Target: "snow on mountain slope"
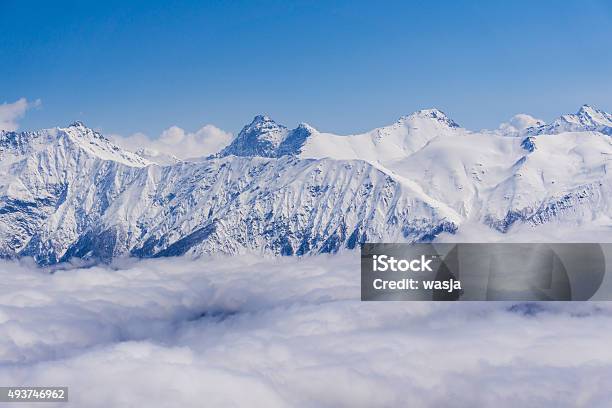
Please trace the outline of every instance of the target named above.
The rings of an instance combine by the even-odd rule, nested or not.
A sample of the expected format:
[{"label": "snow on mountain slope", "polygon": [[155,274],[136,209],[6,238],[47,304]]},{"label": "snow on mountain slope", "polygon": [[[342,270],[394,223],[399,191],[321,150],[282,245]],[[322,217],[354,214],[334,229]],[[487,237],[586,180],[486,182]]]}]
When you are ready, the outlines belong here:
[{"label": "snow on mountain slope", "polygon": [[[541,137],[537,139],[506,136],[520,136],[528,123],[543,123],[527,115],[516,118],[513,132],[471,132],[463,129],[438,109],[421,110],[402,118],[392,125],[357,135],[343,136],[318,132],[309,126],[300,148],[292,152],[301,158],[333,158],[339,160],[364,160],[399,181],[407,179],[418,186],[414,189],[421,191],[432,200],[444,204],[452,212],[465,220],[484,222],[504,232],[517,220],[529,218],[538,223],[537,208],[545,202],[556,207],[563,194],[572,194],[575,189],[595,183],[606,175],[599,170],[608,168],[607,154],[611,153],[609,139],[601,134],[581,134],[559,135],[555,138]],[[588,171],[578,165],[581,174],[564,163],[564,154],[582,163],[583,154],[596,159]],[[557,177],[557,184],[541,181],[543,177]],[[565,146],[573,146],[577,149],[558,154]],[[541,148],[530,157],[530,149],[536,149],[536,145]],[[561,182],[560,174],[566,174],[567,183]],[[509,195],[507,189],[524,191]],[[583,107],[584,115],[595,109]],[[597,117],[608,117],[601,110]],[[551,211],[545,205],[541,211]],[[489,195],[495,204],[490,206]],[[609,213],[606,206],[603,213]]]},{"label": "snow on mountain slope", "polygon": [[336,159],[361,159],[373,162],[379,162],[396,158],[405,157],[421,148],[433,138],[442,135],[460,134],[466,132],[440,111],[436,109],[420,110],[415,113],[401,118],[392,125],[379,128],[363,134],[346,136],[339,136],[331,134],[315,132],[310,138],[305,141],[299,152],[301,157],[308,158],[317,158],[328,157]]},{"label": "snow on mountain slope", "polygon": [[[329,160],[300,160],[290,157],[279,159],[226,157],[201,163],[184,163],[168,167],[151,166],[137,170],[119,164],[92,169],[93,179],[82,178],[71,181],[71,190],[61,199],[52,200],[56,211],[29,229],[33,236],[14,249],[17,254],[34,256],[41,263],[53,263],[73,257],[109,259],[119,255],[156,256],[221,252],[237,253],[247,249],[262,249],[266,252],[285,255],[326,252],[334,252],[344,246],[353,247],[369,238],[373,240],[429,240],[442,231],[453,231],[458,221],[438,207],[436,202],[412,191],[363,161],[349,162]],[[104,183],[94,183],[97,177],[104,179]]]},{"label": "snow on mountain slope", "polygon": [[429,109],[402,118],[395,123],[360,135],[341,136],[320,132],[305,123],[292,130],[259,115],[218,155],[196,162],[186,162],[143,152],[139,155],[122,150],[94,131],[78,123],[68,127],[21,133],[0,132],[0,256],[33,256],[40,264],[51,264],[75,257],[108,260],[117,256],[155,257],[184,254],[237,253],[253,250],[271,254],[296,255],[336,251],[343,247],[352,248],[365,241],[429,241],[442,232],[453,233],[464,224],[480,223],[505,234],[517,223],[535,226],[547,223],[610,226],[612,214],[610,168],[612,157],[612,138],[598,131],[584,131],[511,137],[503,132],[472,132],[461,128],[439,110]]},{"label": "snow on mountain slope", "polygon": [[611,226],[612,206],[610,199],[612,195],[612,141],[609,136],[594,132],[576,132],[553,135],[542,135],[535,138],[533,150],[515,163],[511,176],[499,183],[490,193],[488,211],[485,221],[494,227],[504,232],[517,220],[527,221],[533,224],[542,224],[559,217],[565,222],[577,225],[593,223]]},{"label": "snow on mountain slope", "polygon": [[383,166],[395,174],[400,174],[417,182],[429,196],[450,206],[464,219],[477,219],[487,202],[483,201],[487,194],[499,181],[509,176],[512,171],[512,164],[525,153],[519,145],[519,140],[500,136],[465,133],[466,134],[442,135],[434,137],[422,148],[409,156],[381,162]]},{"label": "snow on mountain slope", "polygon": [[136,151],[135,154],[152,163],[154,163],[162,166],[175,164],[181,161],[179,158],[171,154],[164,153],[153,149],[145,148],[141,148]]},{"label": "snow on mountain slope", "polygon": [[435,109],[425,109],[403,117],[392,125],[375,129],[367,133],[344,136],[319,132],[311,126],[303,123],[293,130],[289,130],[284,126],[278,124],[268,117],[261,115],[254,118],[251,124],[245,126],[238,136],[220,155],[275,157],[286,155],[298,155],[303,158],[330,158],[344,160],[358,159],[376,161],[381,157],[387,158],[404,156],[415,151],[427,143],[431,138],[442,135],[466,132],[439,110]]},{"label": "snow on mountain slope", "polygon": [[62,145],[64,149],[75,149],[104,160],[110,160],[130,166],[143,167],[152,163],[133,153],[121,149],[99,133],[87,127],[81,122],[78,121],[65,128],[58,128],[46,129],[35,132],[8,132],[0,131],[0,162],[5,163],[18,159],[27,154],[35,154],[48,149],[50,145]]},{"label": "snow on mountain slope", "polygon": [[121,150],[97,132],[77,123],[65,128],[58,128],[29,133],[6,132],[0,135],[0,255],[11,256],[34,246],[41,248],[55,245],[49,242],[35,242],[43,224],[49,228],[64,229],[64,240],[74,239],[86,225],[92,211],[106,206],[116,197],[106,189],[111,185],[116,191],[140,169],[144,168],[152,163],[132,153]]},{"label": "snow on mountain slope", "polygon": [[603,133],[608,135],[612,135],[612,114],[608,113],[585,104],[580,108],[576,114],[566,114],[561,116],[550,124],[535,127],[528,129],[528,133],[532,135],[547,134],[556,134],[566,132],[595,131]]}]

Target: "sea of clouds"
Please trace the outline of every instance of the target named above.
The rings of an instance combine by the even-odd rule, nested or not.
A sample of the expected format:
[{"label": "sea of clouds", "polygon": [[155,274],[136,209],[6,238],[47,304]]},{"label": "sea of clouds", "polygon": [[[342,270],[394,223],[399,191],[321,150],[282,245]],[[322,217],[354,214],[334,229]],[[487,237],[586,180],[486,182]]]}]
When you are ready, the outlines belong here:
[{"label": "sea of clouds", "polygon": [[484,406],[507,407],[611,406],[612,400],[612,303],[484,303],[360,302],[359,252],[350,252],[332,256],[267,259],[255,256],[190,259],[120,260],[111,265],[84,266],[68,265],[53,271],[38,268],[28,261],[0,261],[0,385],[69,386],[69,405],[76,407],[118,407],[287,406],[313,407],[358,406],[465,407]]}]

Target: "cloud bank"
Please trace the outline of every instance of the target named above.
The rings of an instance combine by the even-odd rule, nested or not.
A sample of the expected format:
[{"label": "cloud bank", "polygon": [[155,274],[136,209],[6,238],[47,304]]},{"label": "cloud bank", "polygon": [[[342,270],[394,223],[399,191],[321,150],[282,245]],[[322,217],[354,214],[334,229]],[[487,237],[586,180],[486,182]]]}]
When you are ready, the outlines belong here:
[{"label": "cloud bank", "polygon": [[0,263],[0,384],[68,385],[73,406],[85,407],[132,406],[170,407],[231,406],[408,406],[503,407],[609,406],[612,398],[609,382],[612,377],[612,306],[605,303],[551,303],[543,304],[481,303],[359,302],[359,256],[357,252],[307,258],[263,259],[253,256],[227,258],[126,260],[111,265],[59,270],[52,275],[23,261]]},{"label": "cloud bank", "polygon": [[123,148],[134,152],[144,148],[153,152],[158,152],[167,155],[174,156],[180,159],[186,159],[206,156],[217,152],[230,143],[233,137],[231,133],[226,132],[212,125],[206,125],[195,132],[189,132],[177,126],[173,126],[163,131],[161,135],[157,138],[151,138],[142,133],[138,133],[125,137],[118,135],[109,135],[110,139]]},{"label": "cloud bank", "polygon": [[41,103],[40,98],[33,102],[28,102],[26,98],[21,98],[12,103],[6,103],[0,104],[0,130],[13,131],[17,130],[19,127],[18,121],[23,118],[27,110],[33,107],[40,106]]}]

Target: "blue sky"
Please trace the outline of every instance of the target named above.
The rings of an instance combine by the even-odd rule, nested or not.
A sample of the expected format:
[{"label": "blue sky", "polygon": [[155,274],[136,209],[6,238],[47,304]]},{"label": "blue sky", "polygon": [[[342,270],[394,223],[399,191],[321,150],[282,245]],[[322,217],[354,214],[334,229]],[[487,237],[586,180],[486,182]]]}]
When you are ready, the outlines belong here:
[{"label": "blue sky", "polygon": [[359,132],[393,122],[397,117],[421,108],[439,107],[466,128],[494,127],[514,114],[523,111],[548,120],[562,113],[573,112],[584,102],[612,111],[612,3],[604,1],[480,1],[366,2],[356,1],[320,2],[253,1],[247,2],[73,1],[39,2],[0,0],[0,102],[13,102],[20,98],[43,101],[39,107],[28,111],[20,126],[29,129],[67,124],[77,119],[106,132],[128,134],[141,131],[154,136],[173,124],[193,131],[208,122],[235,133],[257,113],[265,113],[290,126],[305,121],[320,129],[340,133]]}]

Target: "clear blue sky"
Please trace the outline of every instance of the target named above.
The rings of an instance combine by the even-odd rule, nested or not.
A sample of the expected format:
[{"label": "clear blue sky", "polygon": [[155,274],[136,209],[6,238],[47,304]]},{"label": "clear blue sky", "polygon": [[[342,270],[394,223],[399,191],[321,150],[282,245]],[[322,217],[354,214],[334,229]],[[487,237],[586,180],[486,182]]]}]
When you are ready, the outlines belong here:
[{"label": "clear blue sky", "polygon": [[356,132],[391,123],[398,117],[423,107],[439,107],[462,125],[471,128],[491,127],[521,111],[549,120],[561,113],[574,112],[585,102],[612,111],[612,1],[459,1],[385,2],[363,1],[313,2],[129,1],[0,1],[0,102],[12,102],[21,97],[43,100],[41,108],[29,111],[20,125],[27,129],[67,124],[77,119],[104,131],[125,134],[141,131],[154,136],[174,124],[193,131],[208,122],[235,133],[257,113],[265,113],[290,126],[305,121],[322,130],[344,133]]}]

